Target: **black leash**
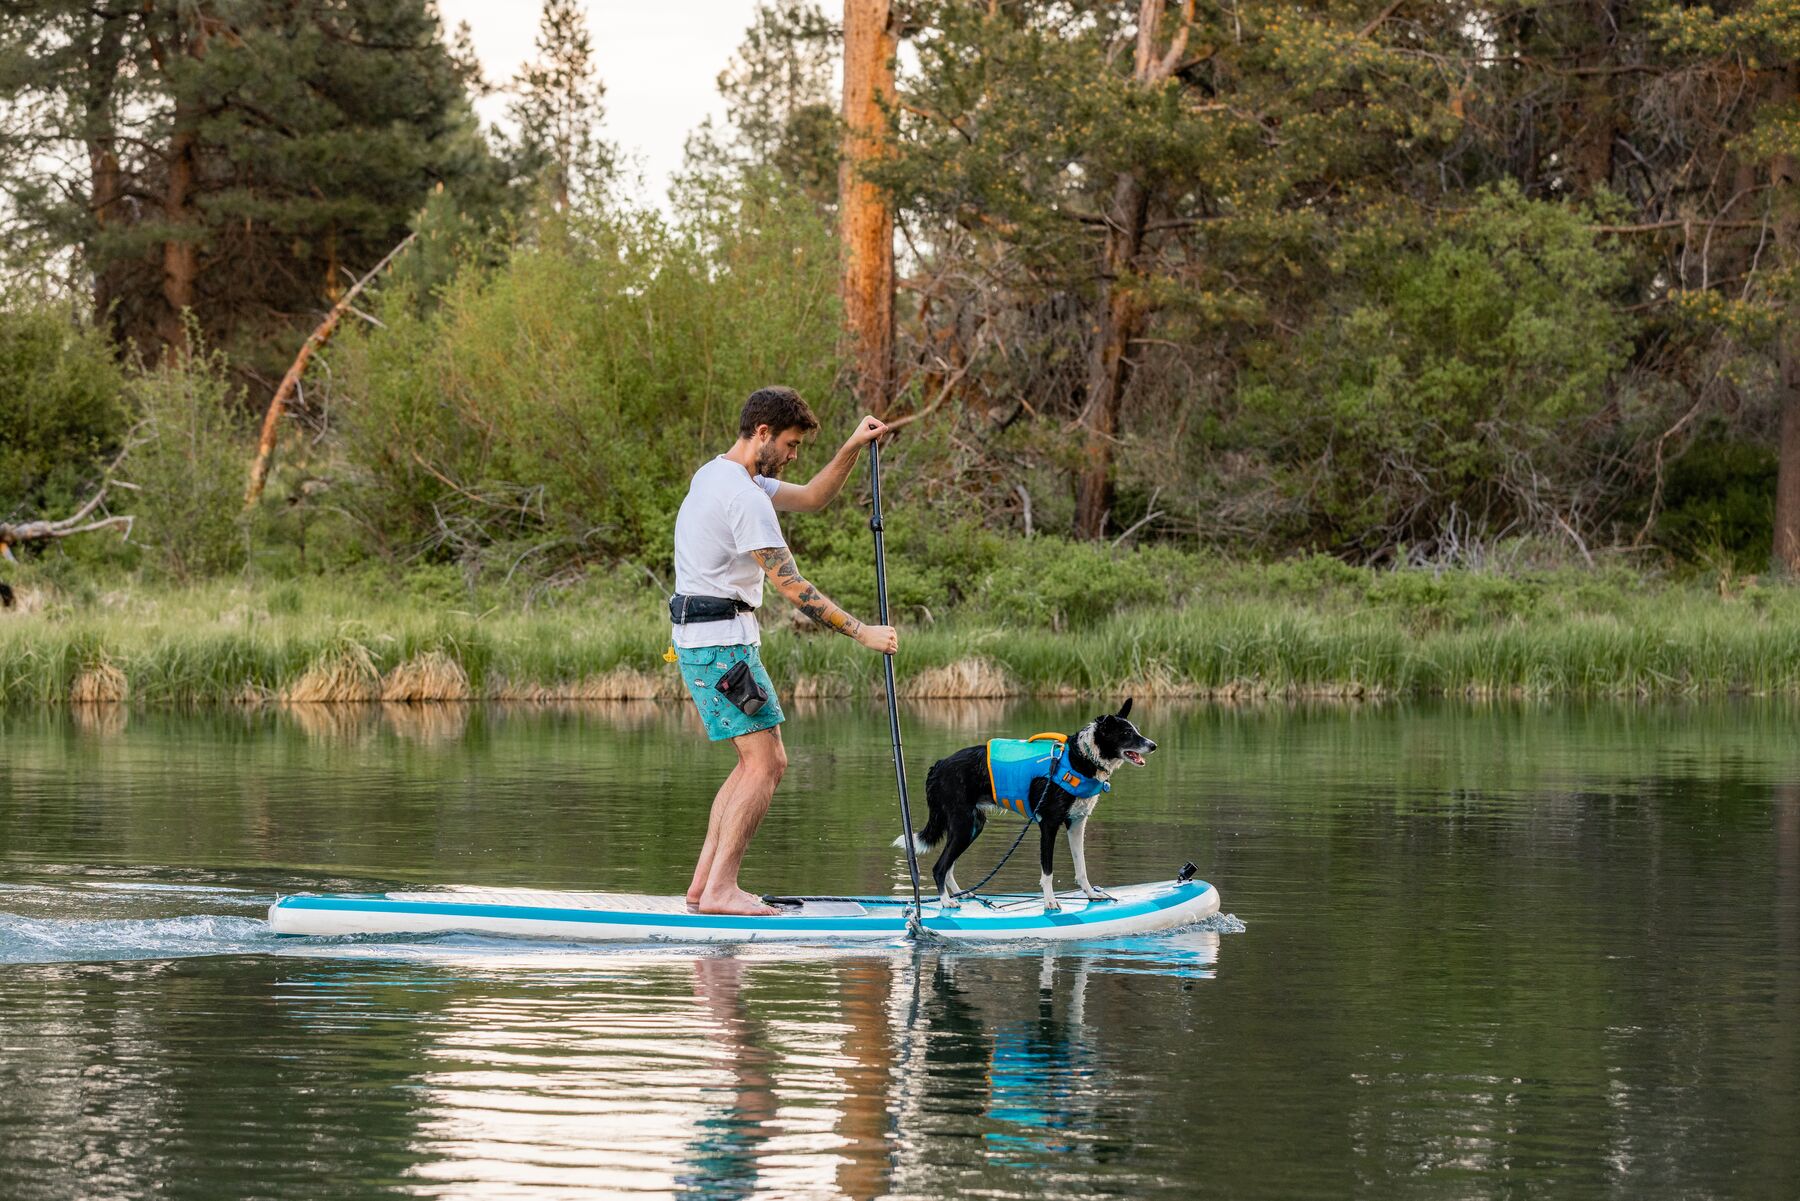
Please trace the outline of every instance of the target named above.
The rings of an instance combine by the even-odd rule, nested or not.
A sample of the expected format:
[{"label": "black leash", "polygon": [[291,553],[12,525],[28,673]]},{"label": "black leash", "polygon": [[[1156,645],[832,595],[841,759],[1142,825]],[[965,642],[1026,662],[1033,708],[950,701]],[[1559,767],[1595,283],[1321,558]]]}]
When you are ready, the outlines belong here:
[{"label": "black leash", "polygon": [[[912,910],[908,918],[908,928],[916,932],[920,929],[921,900],[919,871],[916,854],[898,717],[893,656],[884,654],[886,693],[893,753],[899,796],[905,847],[913,894]],[[880,625],[890,625],[886,579],[880,492],[879,439],[869,442],[872,492],[872,513],[869,523],[874,539],[876,577]]]},{"label": "black leash", "polygon": [[[972,896],[993,879],[1022,843],[1025,836],[1037,823],[1035,818],[1030,818],[1024,823],[1018,836],[1012,845],[995,866],[982,880],[972,887],[960,890],[952,895],[958,898]],[[977,899],[986,903],[983,898],[977,897]]]}]

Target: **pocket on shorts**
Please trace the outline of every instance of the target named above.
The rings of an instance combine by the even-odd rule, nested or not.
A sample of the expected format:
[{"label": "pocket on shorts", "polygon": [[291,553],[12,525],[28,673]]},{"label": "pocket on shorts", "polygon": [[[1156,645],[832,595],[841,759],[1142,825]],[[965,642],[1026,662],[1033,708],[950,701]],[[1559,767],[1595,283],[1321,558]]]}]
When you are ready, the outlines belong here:
[{"label": "pocket on shorts", "polygon": [[711,685],[713,678],[727,665],[717,662],[724,647],[701,647],[696,648],[678,648],[677,655],[680,668],[689,683],[702,687]]}]

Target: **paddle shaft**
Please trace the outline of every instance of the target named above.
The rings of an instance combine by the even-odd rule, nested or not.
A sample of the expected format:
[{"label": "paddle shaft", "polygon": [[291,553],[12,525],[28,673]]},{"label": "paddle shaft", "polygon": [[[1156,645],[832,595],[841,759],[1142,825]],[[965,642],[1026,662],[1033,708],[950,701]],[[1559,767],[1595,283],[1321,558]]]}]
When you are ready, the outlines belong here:
[{"label": "paddle shaft", "polygon": [[[898,788],[905,847],[912,887],[915,914],[921,904],[919,871],[916,854],[898,717],[893,656],[884,654],[886,694],[894,762]],[[869,443],[872,492],[872,514],[869,523],[874,539],[876,579],[880,625],[891,625],[886,582],[880,486],[879,441],[875,440]]]}]

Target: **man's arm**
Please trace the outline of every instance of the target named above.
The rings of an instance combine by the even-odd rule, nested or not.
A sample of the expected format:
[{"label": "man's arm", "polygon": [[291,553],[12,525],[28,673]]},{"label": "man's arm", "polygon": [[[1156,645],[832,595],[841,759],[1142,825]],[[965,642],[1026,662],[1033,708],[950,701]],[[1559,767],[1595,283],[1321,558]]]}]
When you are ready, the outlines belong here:
[{"label": "man's arm", "polygon": [[830,461],[804,485],[782,484],[771,499],[775,508],[782,511],[817,512],[823,509],[839,494],[857,460],[863,446],[887,431],[887,426],[872,417],[863,417],[856,429]]},{"label": "man's arm", "polygon": [[820,592],[801,576],[790,552],[783,546],[751,551],[772,586],[803,613],[819,623],[853,638],[863,645],[884,654],[894,654],[897,650],[897,633],[893,627],[862,623]]},{"label": "man's arm", "polygon": [[817,622],[841,633],[854,637],[862,626],[861,622],[820,592],[801,575],[791,553],[784,547],[758,549],[751,552],[773,587],[803,613]]}]

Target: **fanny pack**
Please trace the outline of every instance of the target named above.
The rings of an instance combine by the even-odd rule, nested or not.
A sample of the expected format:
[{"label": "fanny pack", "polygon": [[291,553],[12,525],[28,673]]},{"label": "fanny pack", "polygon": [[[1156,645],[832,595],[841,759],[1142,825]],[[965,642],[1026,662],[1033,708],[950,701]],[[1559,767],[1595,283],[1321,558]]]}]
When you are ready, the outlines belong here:
[{"label": "fanny pack", "polygon": [[696,624],[734,619],[739,613],[754,612],[755,607],[739,599],[675,594],[669,598],[670,619],[674,625]]}]

